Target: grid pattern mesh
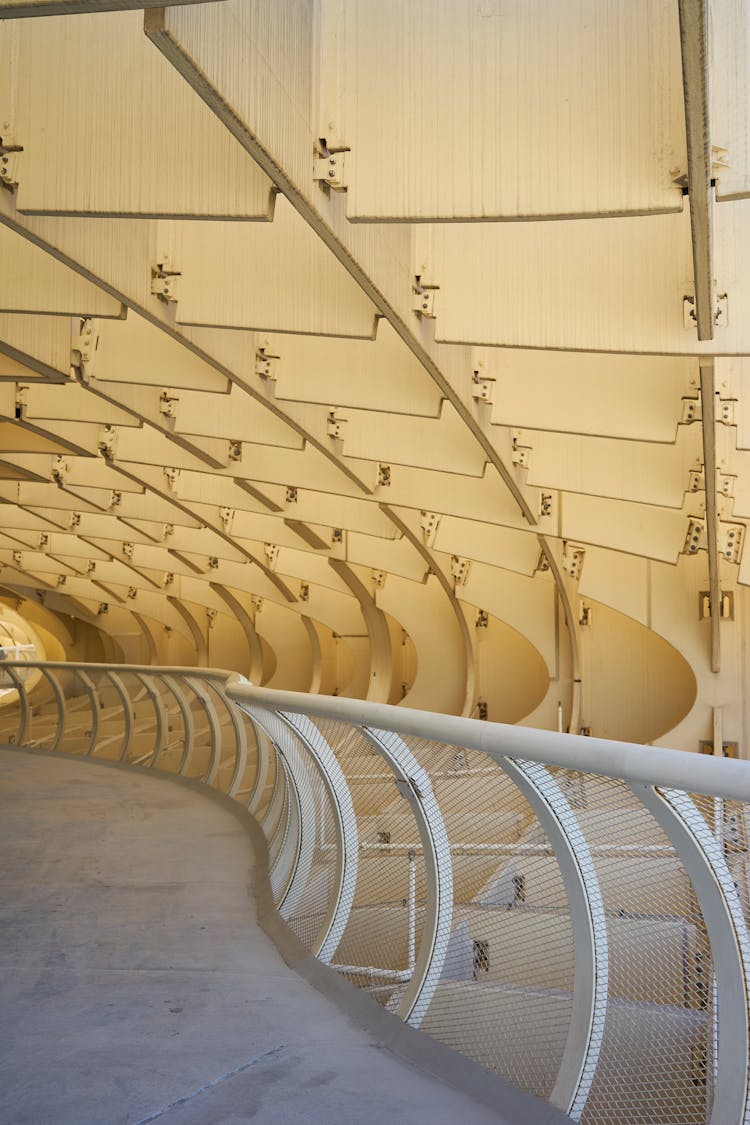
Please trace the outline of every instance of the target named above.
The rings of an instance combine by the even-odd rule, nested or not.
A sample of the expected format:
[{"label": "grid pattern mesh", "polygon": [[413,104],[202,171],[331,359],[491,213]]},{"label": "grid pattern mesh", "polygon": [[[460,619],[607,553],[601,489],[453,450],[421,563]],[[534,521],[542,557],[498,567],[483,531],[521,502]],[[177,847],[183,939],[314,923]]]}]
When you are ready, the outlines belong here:
[{"label": "grid pattern mesh", "polygon": [[662,828],[623,782],[559,770],[557,781],[573,808],[593,858],[605,908],[609,956],[609,993],[602,1050],[582,1121],[599,1123],[632,1122],[702,1125],[710,1114],[710,1087],[706,1080],[712,1048],[712,1027],[708,1004],[712,965],[704,921],[686,871]]},{"label": "grid pattern mesh", "polygon": [[397,1010],[413,974],[422,938],[426,893],[425,864],[419,829],[411,804],[397,788],[394,769],[363,733],[335,720],[316,720],[316,725],[343,771],[351,794],[356,822],[354,828],[359,849],[357,879],[351,911],[333,962],[350,981],[390,1009]]},{"label": "grid pattern mesh", "polygon": [[511,778],[486,755],[459,747],[411,739],[405,740],[430,778],[448,834],[453,868],[454,904],[452,932],[442,975],[421,1029],[515,1084],[542,1097],[550,1096],[561,1061],[570,1023],[573,981],[573,952],[571,924],[563,882],[549,842],[535,814]]}]

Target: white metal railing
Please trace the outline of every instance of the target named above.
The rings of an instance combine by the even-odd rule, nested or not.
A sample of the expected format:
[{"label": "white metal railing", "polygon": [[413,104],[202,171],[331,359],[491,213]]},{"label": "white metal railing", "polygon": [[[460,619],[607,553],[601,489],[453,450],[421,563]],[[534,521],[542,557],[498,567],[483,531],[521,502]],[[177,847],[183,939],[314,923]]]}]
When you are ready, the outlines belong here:
[{"label": "white metal railing", "polygon": [[583,1122],[705,1123],[731,1125],[749,1122],[748,1093],[750,763],[463,719],[353,700],[272,691],[251,686],[242,676],[218,670],[5,661],[0,666],[0,685],[16,689],[16,703],[0,707],[0,741],[111,760],[203,780],[241,803],[255,817],[268,841],[270,886],[280,914],[308,949],[396,1015]]}]

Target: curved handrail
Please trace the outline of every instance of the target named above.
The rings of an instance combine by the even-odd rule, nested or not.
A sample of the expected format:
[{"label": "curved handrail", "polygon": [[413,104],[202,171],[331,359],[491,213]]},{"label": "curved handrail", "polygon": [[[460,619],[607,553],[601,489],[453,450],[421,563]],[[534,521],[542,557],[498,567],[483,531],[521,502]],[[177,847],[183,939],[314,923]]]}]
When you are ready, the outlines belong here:
[{"label": "curved handrail", "polygon": [[309,696],[302,693],[266,689],[250,685],[240,674],[234,673],[227,679],[227,696],[239,703],[244,701],[310,716],[339,719],[357,726],[372,725],[398,733],[477,750],[493,758],[507,756],[625,781],[674,787],[711,796],[750,802],[750,761],[719,758],[682,751],[478,720],[341,697]]}]

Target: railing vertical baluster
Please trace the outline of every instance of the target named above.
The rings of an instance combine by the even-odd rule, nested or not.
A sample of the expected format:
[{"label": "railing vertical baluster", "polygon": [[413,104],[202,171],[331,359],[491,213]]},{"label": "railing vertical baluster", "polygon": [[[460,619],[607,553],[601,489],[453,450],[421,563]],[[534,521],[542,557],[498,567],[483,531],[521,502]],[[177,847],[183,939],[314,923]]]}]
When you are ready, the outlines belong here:
[{"label": "railing vertical baluster", "polygon": [[678,790],[631,783],[630,788],[649,811],[673,844],[693,885],[708,934],[715,968],[718,1005],[718,1053],[713,1104],[709,1125],[723,1125],[733,1121],[745,1125],[750,1121],[750,1084],[748,1080],[748,1058],[750,1051],[750,935],[724,855],[709,826],[688,794]]}]

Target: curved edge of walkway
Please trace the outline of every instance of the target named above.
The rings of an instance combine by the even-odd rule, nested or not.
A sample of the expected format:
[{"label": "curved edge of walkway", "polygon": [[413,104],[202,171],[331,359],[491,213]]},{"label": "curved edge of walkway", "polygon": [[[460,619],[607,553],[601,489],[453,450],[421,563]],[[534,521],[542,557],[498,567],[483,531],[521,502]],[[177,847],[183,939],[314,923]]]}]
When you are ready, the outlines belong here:
[{"label": "curved edge of walkway", "polygon": [[[254,884],[258,924],[276,947],[287,966],[300,975],[357,1026],[378,1040],[380,1045],[427,1075],[493,1110],[503,1119],[517,1125],[570,1125],[570,1118],[541,1099],[516,1087],[434,1039],[404,1023],[309,953],[278,913],[273,902],[268,874],[268,847],[260,827],[249,812],[234,800],[197,780],[182,778],[167,771],[71,755],[73,761],[172,782],[210,799],[232,813],[249,837],[256,863]],[[69,755],[42,749],[1,744],[0,749],[15,754],[61,760]]]}]

